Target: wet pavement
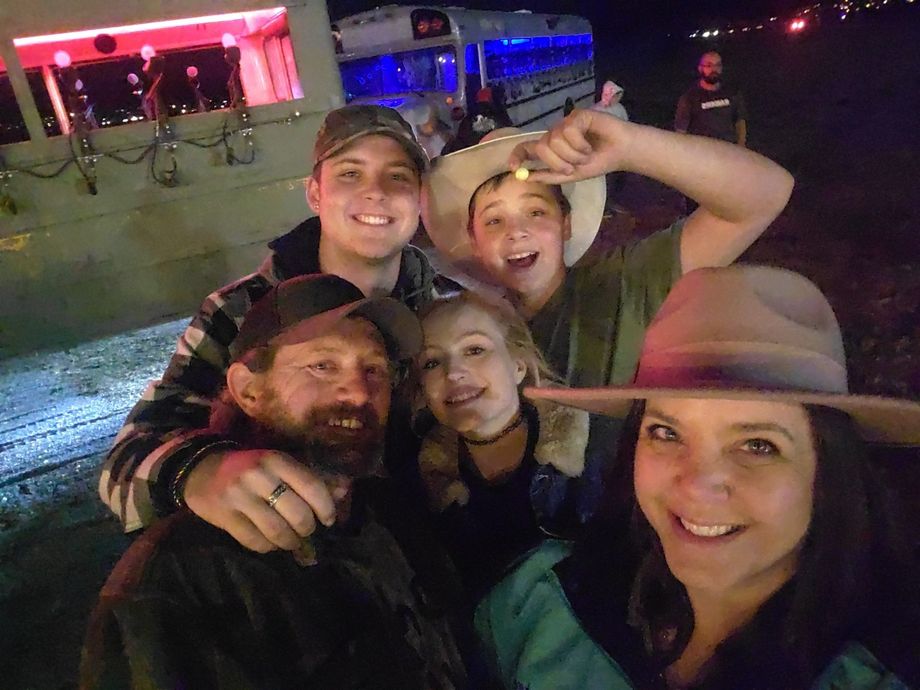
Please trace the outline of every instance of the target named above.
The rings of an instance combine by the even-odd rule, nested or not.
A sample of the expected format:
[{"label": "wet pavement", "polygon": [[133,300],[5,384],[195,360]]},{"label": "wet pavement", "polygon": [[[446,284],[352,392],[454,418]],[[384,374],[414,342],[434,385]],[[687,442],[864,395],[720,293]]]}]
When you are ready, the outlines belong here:
[{"label": "wet pavement", "polygon": [[185,321],[181,320],[135,331],[81,345],[64,351],[30,355],[0,362],[0,400],[4,401],[0,415],[0,536],[43,512],[45,500],[69,491],[69,482],[97,470],[101,456],[105,453],[128,412],[148,382],[161,374]]},{"label": "wet pavement", "polygon": [[100,587],[129,540],[99,499],[96,487],[100,465],[124,418],[148,382],[161,374],[186,319],[126,333],[59,352],[43,353],[0,361],[0,539],[0,687],[21,690],[59,690],[76,687],[76,672],[85,622]]}]

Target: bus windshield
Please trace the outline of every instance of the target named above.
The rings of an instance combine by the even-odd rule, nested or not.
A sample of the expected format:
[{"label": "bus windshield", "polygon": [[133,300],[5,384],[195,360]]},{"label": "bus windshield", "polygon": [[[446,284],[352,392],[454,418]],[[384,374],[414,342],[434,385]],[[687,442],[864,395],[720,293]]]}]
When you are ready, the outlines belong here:
[{"label": "bus windshield", "polygon": [[352,60],[339,63],[346,100],[351,101],[357,98],[376,97],[414,92],[430,92],[437,91],[451,93],[456,92],[458,84],[456,53],[454,46],[440,46]]}]

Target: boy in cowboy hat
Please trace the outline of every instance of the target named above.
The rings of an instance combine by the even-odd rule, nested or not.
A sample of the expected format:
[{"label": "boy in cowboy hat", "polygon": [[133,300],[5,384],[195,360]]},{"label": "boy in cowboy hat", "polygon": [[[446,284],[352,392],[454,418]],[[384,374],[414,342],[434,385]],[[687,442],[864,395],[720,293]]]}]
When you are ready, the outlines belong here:
[{"label": "boy in cowboy hat", "polygon": [[[438,249],[461,270],[502,287],[529,321],[536,340],[552,366],[572,385],[599,385],[628,381],[633,375],[643,332],[677,277],[695,268],[727,265],[736,259],[784,209],[794,182],[785,170],[758,154],[700,137],[690,137],[623,121],[597,111],[577,110],[547,133],[525,133],[509,129],[497,130],[478,146],[439,158],[427,178],[422,212],[425,227]],[[620,247],[590,263],[574,266],[594,240],[603,214],[606,192],[603,173],[620,170],[641,174],[660,181],[698,200],[701,206],[691,216],[643,240]],[[549,169],[512,174],[525,164]]]}]

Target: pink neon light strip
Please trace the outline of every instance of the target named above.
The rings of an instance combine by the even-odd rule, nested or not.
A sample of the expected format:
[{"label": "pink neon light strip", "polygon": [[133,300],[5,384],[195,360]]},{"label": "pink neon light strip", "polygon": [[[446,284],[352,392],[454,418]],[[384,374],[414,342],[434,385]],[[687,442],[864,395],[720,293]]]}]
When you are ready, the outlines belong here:
[{"label": "pink neon light strip", "polygon": [[99,34],[104,33],[112,35],[132,33],[204,23],[239,20],[251,15],[265,13],[279,13],[286,9],[281,7],[271,9],[187,18],[183,19],[167,20],[131,25],[87,30],[56,34],[18,38],[14,38],[14,46],[19,47],[48,43],[89,38],[93,38]]}]

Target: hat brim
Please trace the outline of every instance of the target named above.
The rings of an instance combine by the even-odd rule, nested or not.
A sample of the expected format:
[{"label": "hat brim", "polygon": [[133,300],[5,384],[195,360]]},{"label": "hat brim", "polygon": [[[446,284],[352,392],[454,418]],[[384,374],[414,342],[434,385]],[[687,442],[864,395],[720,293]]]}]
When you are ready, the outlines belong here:
[{"label": "hat brim", "polygon": [[[425,228],[433,244],[449,262],[480,280],[489,280],[476,258],[468,229],[469,202],[474,192],[487,180],[508,170],[507,162],[513,149],[520,144],[539,139],[545,132],[515,134],[491,140],[435,159],[425,182],[426,201],[422,205],[422,216]],[[607,193],[605,176],[600,176],[562,185],[562,190],[571,205],[571,238],[564,244],[564,261],[567,267],[573,265],[589,248],[597,235],[603,216]]]},{"label": "hat brim", "polygon": [[343,151],[354,142],[366,136],[375,135],[387,136],[400,144],[415,164],[419,173],[424,173],[430,168],[430,159],[424,149],[414,140],[395,131],[391,127],[383,126],[376,126],[353,134],[343,139],[330,148],[314,161],[314,167]]},{"label": "hat brim", "polygon": [[889,445],[920,446],[920,402],[877,396],[730,388],[693,388],[602,387],[596,388],[545,388],[529,387],[524,390],[525,397],[536,400],[547,400],[593,413],[613,417],[625,417],[634,401],[652,398],[675,398],[749,400],[817,405],[837,409],[849,415],[854,421],[862,437],[868,442]]},{"label": "hat brim", "polygon": [[306,319],[288,328],[270,341],[281,345],[302,342],[321,336],[329,332],[336,323],[351,315],[360,316],[374,324],[383,336],[390,356],[398,360],[407,360],[416,356],[421,350],[423,339],[421,327],[417,318],[405,305],[391,298],[370,298],[349,303]]}]

